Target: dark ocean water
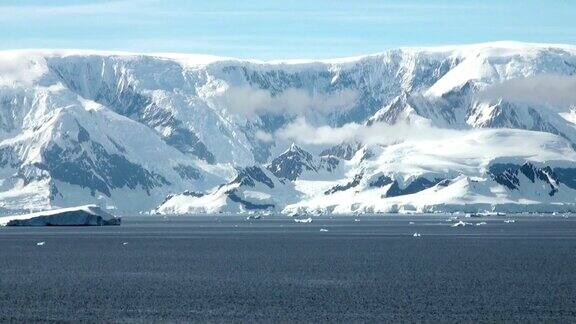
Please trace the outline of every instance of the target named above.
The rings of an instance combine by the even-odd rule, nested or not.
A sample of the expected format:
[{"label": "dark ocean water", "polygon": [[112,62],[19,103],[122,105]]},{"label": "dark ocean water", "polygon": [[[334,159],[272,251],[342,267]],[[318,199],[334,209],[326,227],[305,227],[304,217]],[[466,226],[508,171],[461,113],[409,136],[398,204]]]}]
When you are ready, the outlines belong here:
[{"label": "dark ocean water", "polygon": [[[199,321],[293,322],[472,321],[576,321],[576,218],[518,216],[515,223],[504,223],[504,217],[466,220],[474,223],[485,221],[486,225],[451,228],[442,216],[392,216],[362,217],[356,222],[353,217],[320,218],[309,224],[297,224],[285,216],[248,221],[238,216],[198,217],[126,217],[121,227],[92,227],[0,228],[0,321],[30,322],[39,321],[141,322],[160,321],[178,322]],[[415,232],[421,233],[422,237],[412,237]]]}]

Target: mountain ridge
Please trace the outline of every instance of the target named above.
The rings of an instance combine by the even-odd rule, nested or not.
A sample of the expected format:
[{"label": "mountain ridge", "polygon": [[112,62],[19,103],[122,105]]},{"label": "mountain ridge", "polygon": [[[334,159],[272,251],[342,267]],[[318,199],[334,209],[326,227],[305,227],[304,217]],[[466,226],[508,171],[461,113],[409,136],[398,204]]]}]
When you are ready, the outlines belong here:
[{"label": "mountain ridge", "polygon": [[393,51],[422,52],[440,53],[445,52],[458,52],[462,53],[490,48],[500,48],[517,50],[555,48],[569,51],[576,52],[576,45],[572,44],[526,42],[506,40],[476,43],[444,45],[418,46],[405,46],[392,48],[382,51],[368,54],[330,58],[293,58],[264,60],[248,58],[232,57],[198,53],[160,52],[138,52],[115,50],[78,49],[70,48],[40,48],[18,49],[4,49],[0,50],[0,55],[12,54],[29,55],[68,56],[80,55],[81,56],[114,56],[137,57],[141,56],[161,58],[187,62],[192,62],[196,61],[198,65],[232,61],[248,63],[265,64],[311,64],[316,63],[335,64],[353,62],[367,58],[381,56]]},{"label": "mountain ridge", "polygon": [[[433,207],[412,200],[423,191],[453,189],[453,196],[417,198],[434,202],[434,207],[454,200],[463,206],[470,195],[484,196],[481,209],[500,204],[560,204],[569,209],[575,202],[566,176],[573,167],[576,130],[571,115],[576,108],[571,82],[576,74],[576,46],[505,42],[444,47],[397,49],[360,57],[322,60],[258,61],[183,54],[134,55],[126,53],[62,50],[28,50],[0,51],[0,209],[16,212],[93,203],[128,213],[154,211],[190,212],[186,208],[166,207],[166,199],[183,201],[201,199],[206,203],[221,186],[230,186],[221,210],[245,211],[247,206],[274,206],[274,211],[365,212],[386,212],[411,208],[424,212]],[[522,182],[520,193],[492,179],[484,168],[497,161],[471,165],[464,162],[471,150],[461,150],[458,157],[440,148],[440,156],[417,143],[429,142],[432,147],[448,145],[450,136],[470,139],[457,145],[483,147],[487,155],[515,163],[519,168],[536,156],[543,164],[537,168],[563,169],[564,180],[553,197],[534,187],[536,182]],[[282,189],[265,187],[247,190],[233,181],[241,170],[254,167],[261,169]],[[430,160],[427,175],[411,167],[407,147],[413,155]],[[388,169],[392,164],[381,155],[395,153],[407,168]],[[297,141],[299,162],[294,164],[291,157],[281,154]],[[503,147],[512,143],[529,151],[528,155],[513,147]],[[517,100],[528,93],[531,102]],[[522,143],[521,137],[529,138],[534,143]],[[202,192],[201,198],[185,192]],[[274,195],[290,195],[274,200]],[[484,182],[469,182],[480,177]],[[565,155],[555,153],[561,147]],[[493,193],[503,189],[501,197]],[[335,194],[343,199],[331,200]],[[462,186],[456,193],[455,184]]]}]

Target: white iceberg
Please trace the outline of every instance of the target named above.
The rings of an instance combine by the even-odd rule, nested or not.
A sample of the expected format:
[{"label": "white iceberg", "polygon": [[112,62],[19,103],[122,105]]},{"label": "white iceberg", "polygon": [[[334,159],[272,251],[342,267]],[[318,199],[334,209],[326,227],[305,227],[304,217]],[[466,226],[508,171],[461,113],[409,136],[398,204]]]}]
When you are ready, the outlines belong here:
[{"label": "white iceberg", "polygon": [[295,222],[300,223],[310,223],[312,222],[312,218],[307,218],[305,219],[294,219]]},{"label": "white iceberg", "polygon": [[94,205],[85,205],[82,206],[58,209],[32,213],[23,215],[19,215],[0,217],[0,226],[92,226],[121,225],[121,218],[108,213],[98,206]]},{"label": "white iceberg", "polygon": [[504,220],[504,223],[515,223],[515,220],[511,219],[507,219],[509,220]]},{"label": "white iceberg", "polygon": [[467,225],[469,225],[471,224],[466,222],[460,221],[457,222],[451,225],[451,227],[463,227]]},{"label": "white iceberg", "polygon": [[416,237],[421,237],[421,234],[419,233],[415,233],[411,236]]},{"label": "white iceberg", "polygon": [[330,230],[323,228],[322,229],[321,227],[320,232],[327,232]]}]

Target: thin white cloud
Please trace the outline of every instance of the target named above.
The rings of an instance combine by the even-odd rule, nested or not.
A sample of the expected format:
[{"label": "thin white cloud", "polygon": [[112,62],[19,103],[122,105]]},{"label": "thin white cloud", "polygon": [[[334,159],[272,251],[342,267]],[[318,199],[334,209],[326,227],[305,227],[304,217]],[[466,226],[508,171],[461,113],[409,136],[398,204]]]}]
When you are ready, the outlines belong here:
[{"label": "thin white cloud", "polygon": [[548,74],[542,74],[529,77],[508,80],[501,83],[490,86],[478,94],[478,99],[492,101],[501,99],[505,101],[524,103],[539,105],[547,104],[557,106],[568,106],[576,104],[576,76]]},{"label": "thin white cloud", "polygon": [[344,110],[349,109],[356,101],[358,97],[358,93],[354,90],[346,89],[331,93],[311,93],[302,89],[290,88],[286,89],[280,93],[273,95],[270,91],[249,86],[232,86],[208,99],[218,106],[225,107],[233,113],[251,117],[263,112],[274,113],[286,113],[296,116],[319,112],[320,113],[327,113],[335,109]]},{"label": "thin white cloud", "polygon": [[255,134],[255,138],[263,142],[272,142],[274,139],[273,135],[269,133],[265,132],[261,130],[257,130]]},{"label": "thin white cloud", "polygon": [[462,131],[447,129],[442,129],[423,124],[412,124],[400,123],[392,125],[384,123],[376,123],[370,126],[354,123],[346,124],[340,127],[321,126],[319,127],[311,125],[303,118],[299,118],[279,130],[274,134],[278,139],[292,141],[302,144],[315,145],[332,145],[344,142],[358,141],[367,144],[391,144],[411,140],[416,140],[418,141],[432,139],[452,138],[462,135]]}]

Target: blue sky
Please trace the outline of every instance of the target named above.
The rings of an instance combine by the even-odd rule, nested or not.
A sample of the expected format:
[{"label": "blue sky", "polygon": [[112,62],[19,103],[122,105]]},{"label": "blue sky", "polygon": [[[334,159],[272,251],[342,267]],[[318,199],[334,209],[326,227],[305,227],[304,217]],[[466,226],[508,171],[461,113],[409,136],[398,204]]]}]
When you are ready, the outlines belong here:
[{"label": "blue sky", "polygon": [[489,1],[430,1],[407,0],[403,1],[353,0],[254,0],[250,1],[232,0],[185,1],[181,0],[0,0],[0,49],[33,48],[69,48],[115,50],[143,52],[186,52],[261,59],[282,58],[328,58],[373,53],[400,46],[420,46],[471,43],[501,40],[576,44],[576,1],[565,0],[551,1]]}]

